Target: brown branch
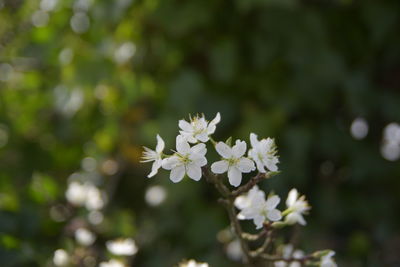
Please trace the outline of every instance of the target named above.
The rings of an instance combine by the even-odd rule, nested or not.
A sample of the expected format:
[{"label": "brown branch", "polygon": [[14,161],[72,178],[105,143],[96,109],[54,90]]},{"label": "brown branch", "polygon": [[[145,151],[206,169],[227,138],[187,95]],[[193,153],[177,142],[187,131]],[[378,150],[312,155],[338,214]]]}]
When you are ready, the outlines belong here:
[{"label": "brown branch", "polygon": [[240,187],[236,190],[232,192],[230,196],[233,198],[235,198],[242,194],[247,192],[256,185],[256,184],[265,179],[268,179],[277,174],[279,172],[269,172],[267,173],[259,173],[255,176],[250,179],[246,184]]}]

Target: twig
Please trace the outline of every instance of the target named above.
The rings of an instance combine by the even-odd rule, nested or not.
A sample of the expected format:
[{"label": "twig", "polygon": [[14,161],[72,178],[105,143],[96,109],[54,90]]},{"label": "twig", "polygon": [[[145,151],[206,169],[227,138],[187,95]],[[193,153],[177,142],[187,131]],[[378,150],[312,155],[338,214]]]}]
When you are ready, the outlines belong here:
[{"label": "twig", "polygon": [[252,188],[258,183],[263,180],[266,179],[270,178],[275,175],[279,173],[277,172],[269,172],[267,173],[259,173],[255,176],[250,179],[246,184],[240,187],[236,190],[232,192],[230,196],[233,198],[235,198],[242,194],[247,192]]}]

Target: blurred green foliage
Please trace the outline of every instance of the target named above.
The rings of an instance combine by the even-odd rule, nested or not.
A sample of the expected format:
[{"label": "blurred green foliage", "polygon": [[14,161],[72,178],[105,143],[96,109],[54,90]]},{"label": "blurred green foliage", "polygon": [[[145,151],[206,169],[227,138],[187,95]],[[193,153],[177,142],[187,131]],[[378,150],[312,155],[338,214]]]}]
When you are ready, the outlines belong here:
[{"label": "blurred green foliage", "polygon": [[[301,247],[308,251],[326,248],[335,249],[339,266],[400,266],[400,232],[400,161],[387,161],[381,156],[382,132],[387,123],[400,122],[400,1],[310,0],[161,1],[157,0],[72,0],[46,1],[0,0],[0,261],[2,266],[47,266],[57,248],[70,248],[73,237],[67,229],[71,218],[87,216],[67,206],[64,195],[69,175],[79,172],[96,180],[109,193],[110,203],[104,211],[104,221],[95,228],[99,247],[104,249],[104,241],[119,236],[134,237],[140,249],[134,260],[134,266],[172,266],[184,258],[195,258],[217,267],[235,266],[225,255],[225,245],[217,242],[217,233],[228,226],[227,216],[216,202],[217,194],[205,181],[198,183],[189,180],[173,185],[164,171],[150,181],[145,177],[151,166],[138,164],[142,144],[153,148],[157,132],[165,138],[168,148],[173,148],[178,119],[203,112],[211,119],[218,110],[223,116],[215,137],[224,140],[231,135],[247,140],[250,131],[276,138],[279,150],[281,175],[263,184],[266,190],[273,189],[283,197],[293,186],[306,194],[313,208],[306,227],[301,229]],[[164,186],[168,193],[166,201],[157,207],[150,207],[144,200],[146,188],[156,184]],[[350,134],[350,125],[356,117],[365,118],[369,125],[368,136],[356,141]],[[96,159],[96,171],[86,168],[84,158]],[[117,164],[117,171],[112,170],[106,162]]]}]

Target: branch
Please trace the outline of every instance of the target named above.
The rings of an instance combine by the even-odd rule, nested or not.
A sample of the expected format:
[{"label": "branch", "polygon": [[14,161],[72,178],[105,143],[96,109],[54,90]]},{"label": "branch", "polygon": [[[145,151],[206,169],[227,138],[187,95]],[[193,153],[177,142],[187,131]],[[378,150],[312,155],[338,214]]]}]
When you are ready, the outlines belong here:
[{"label": "branch", "polygon": [[259,257],[265,260],[274,262],[279,261],[283,261],[287,263],[296,262],[303,264],[307,261],[313,259],[314,257],[312,254],[306,255],[302,257],[291,257],[285,258],[281,256],[275,256],[264,253],[262,254],[260,254]]},{"label": "branch", "polygon": [[270,172],[266,173],[259,173],[255,176],[250,179],[246,184],[238,188],[238,189],[234,191],[229,195],[233,198],[235,198],[244,193],[248,192],[254,186],[261,181],[265,179],[268,179],[275,175],[279,173],[280,172]]}]

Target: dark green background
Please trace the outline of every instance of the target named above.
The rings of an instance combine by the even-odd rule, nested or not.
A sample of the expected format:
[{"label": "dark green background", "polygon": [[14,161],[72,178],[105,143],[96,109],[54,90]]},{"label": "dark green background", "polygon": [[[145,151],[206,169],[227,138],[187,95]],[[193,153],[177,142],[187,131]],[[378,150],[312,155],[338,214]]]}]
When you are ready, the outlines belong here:
[{"label": "dark green background", "polygon": [[[70,20],[74,12],[74,1],[59,1],[56,9],[50,12],[48,24],[43,27],[32,26],[31,16],[39,7],[39,1],[0,0],[0,63],[13,67],[13,73],[0,73],[0,127],[9,137],[0,149],[0,261],[3,266],[45,266],[56,248],[73,246],[71,236],[65,228],[72,216],[63,222],[55,222],[49,214],[51,207],[62,209],[66,203],[64,193],[69,175],[80,170],[83,157],[94,157],[99,164],[110,158],[118,162],[120,170],[114,175],[97,172],[105,179],[102,188],[117,187],[105,212],[105,222],[96,229],[100,238],[96,245],[101,252],[107,239],[120,236],[133,236],[141,249],[134,260],[135,266],[172,266],[185,257],[209,262],[213,267],[234,266],[225,256],[224,245],[217,241],[215,234],[229,224],[223,208],[216,204],[217,194],[204,180],[198,183],[187,179],[172,185],[165,170],[150,181],[146,177],[151,165],[138,164],[142,145],[154,147],[157,132],[164,138],[168,148],[174,148],[178,120],[203,111],[210,120],[218,110],[223,118],[214,137],[223,141],[230,136],[247,140],[250,132],[277,138],[282,174],[262,184],[265,190],[272,189],[284,198],[292,186],[306,194],[313,208],[307,219],[308,225],[300,230],[300,246],[308,252],[326,248],[335,249],[339,266],[400,266],[400,166],[399,161],[388,162],[381,156],[382,132],[387,123],[400,122],[400,1],[304,0],[239,0],[231,1],[179,0],[93,1],[87,12],[91,26],[85,33],[77,34],[71,29]],[[145,188],[156,184],[164,185],[168,192],[167,201],[157,208],[149,207],[144,200]],[[127,62],[118,66],[113,59],[114,48],[128,40],[136,45],[135,55]],[[350,125],[356,117],[366,118],[370,131],[364,140],[355,140],[350,133]],[[61,107],[74,89],[84,102],[76,111],[64,112]],[[59,54],[65,48],[70,48],[74,55],[68,64],[60,64]]]}]

